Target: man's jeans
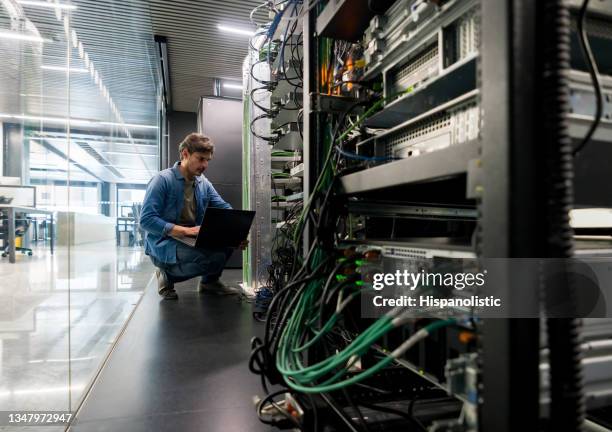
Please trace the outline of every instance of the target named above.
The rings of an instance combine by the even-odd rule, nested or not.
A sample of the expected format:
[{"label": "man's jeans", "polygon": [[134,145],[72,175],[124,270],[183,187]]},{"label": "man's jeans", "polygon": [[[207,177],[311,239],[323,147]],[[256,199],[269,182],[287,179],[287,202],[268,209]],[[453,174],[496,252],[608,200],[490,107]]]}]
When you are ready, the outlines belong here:
[{"label": "man's jeans", "polygon": [[161,263],[154,257],[150,257],[154,265],[166,273],[169,282],[176,283],[184,281],[198,276],[202,276],[202,282],[209,283],[218,280],[222,273],[226,262],[233,252],[233,248],[197,249],[177,242],[176,263],[172,264]]}]

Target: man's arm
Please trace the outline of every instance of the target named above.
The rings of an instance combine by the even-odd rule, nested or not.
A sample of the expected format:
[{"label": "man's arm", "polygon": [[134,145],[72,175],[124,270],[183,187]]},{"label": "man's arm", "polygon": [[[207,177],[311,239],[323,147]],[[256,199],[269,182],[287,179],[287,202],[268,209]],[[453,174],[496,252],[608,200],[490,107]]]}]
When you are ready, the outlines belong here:
[{"label": "man's arm", "polygon": [[187,236],[191,237],[195,237],[197,236],[200,229],[200,226],[190,227],[186,227],[178,225],[174,225],[171,231],[170,230],[170,235],[177,237],[183,237]]},{"label": "man's arm", "polygon": [[152,178],[147,187],[142,208],[140,222],[141,227],[146,231],[161,236],[167,236],[172,230],[175,225],[160,218],[163,212],[165,202],[168,192],[166,183],[161,175],[157,175]]},{"label": "man's arm", "polygon": [[168,192],[166,183],[160,175],[156,175],[150,182],[147,188],[143,202],[143,206],[141,214],[140,223],[141,227],[146,231],[162,236],[197,236],[200,227],[186,227],[177,225],[166,221],[161,217],[165,204],[166,197],[168,196]]}]

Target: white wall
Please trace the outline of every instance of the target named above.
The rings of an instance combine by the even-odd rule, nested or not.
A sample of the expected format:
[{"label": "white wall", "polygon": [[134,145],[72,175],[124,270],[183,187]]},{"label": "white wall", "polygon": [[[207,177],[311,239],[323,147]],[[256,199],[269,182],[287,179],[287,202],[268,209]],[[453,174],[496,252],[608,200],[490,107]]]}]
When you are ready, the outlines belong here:
[{"label": "white wall", "polygon": [[57,244],[61,246],[74,245],[99,242],[115,241],[116,236],[115,232],[116,222],[115,218],[99,215],[86,214],[70,212],[60,212],[57,212]]}]

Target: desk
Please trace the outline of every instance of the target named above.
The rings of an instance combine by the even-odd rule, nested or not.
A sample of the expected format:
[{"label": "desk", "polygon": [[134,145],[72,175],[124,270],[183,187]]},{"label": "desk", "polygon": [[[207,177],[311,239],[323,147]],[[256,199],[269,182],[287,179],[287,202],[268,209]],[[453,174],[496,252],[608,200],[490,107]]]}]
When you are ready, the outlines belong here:
[{"label": "desk", "polygon": [[7,221],[9,256],[9,263],[15,263],[15,218],[16,213],[23,213],[30,214],[34,213],[50,215],[51,221],[50,250],[52,254],[54,250],[53,217],[53,212],[48,210],[39,209],[34,207],[16,206],[0,204],[0,211],[6,211],[7,215]]}]

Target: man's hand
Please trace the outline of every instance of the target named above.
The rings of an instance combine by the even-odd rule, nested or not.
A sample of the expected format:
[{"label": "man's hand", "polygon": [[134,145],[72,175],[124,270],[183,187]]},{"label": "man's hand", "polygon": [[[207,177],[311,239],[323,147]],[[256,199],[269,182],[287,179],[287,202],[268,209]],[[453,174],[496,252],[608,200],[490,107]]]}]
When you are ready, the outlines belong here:
[{"label": "man's hand", "polygon": [[172,236],[183,237],[195,237],[197,236],[200,229],[200,226],[191,227],[187,227],[176,225],[172,228],[171,234]]},{"label": "man's hand", "polygon": [[238,248],[242,251],[244,251],[247,247],[249,243],[249,241],[248,240],[244,240],[239,244]]}]

